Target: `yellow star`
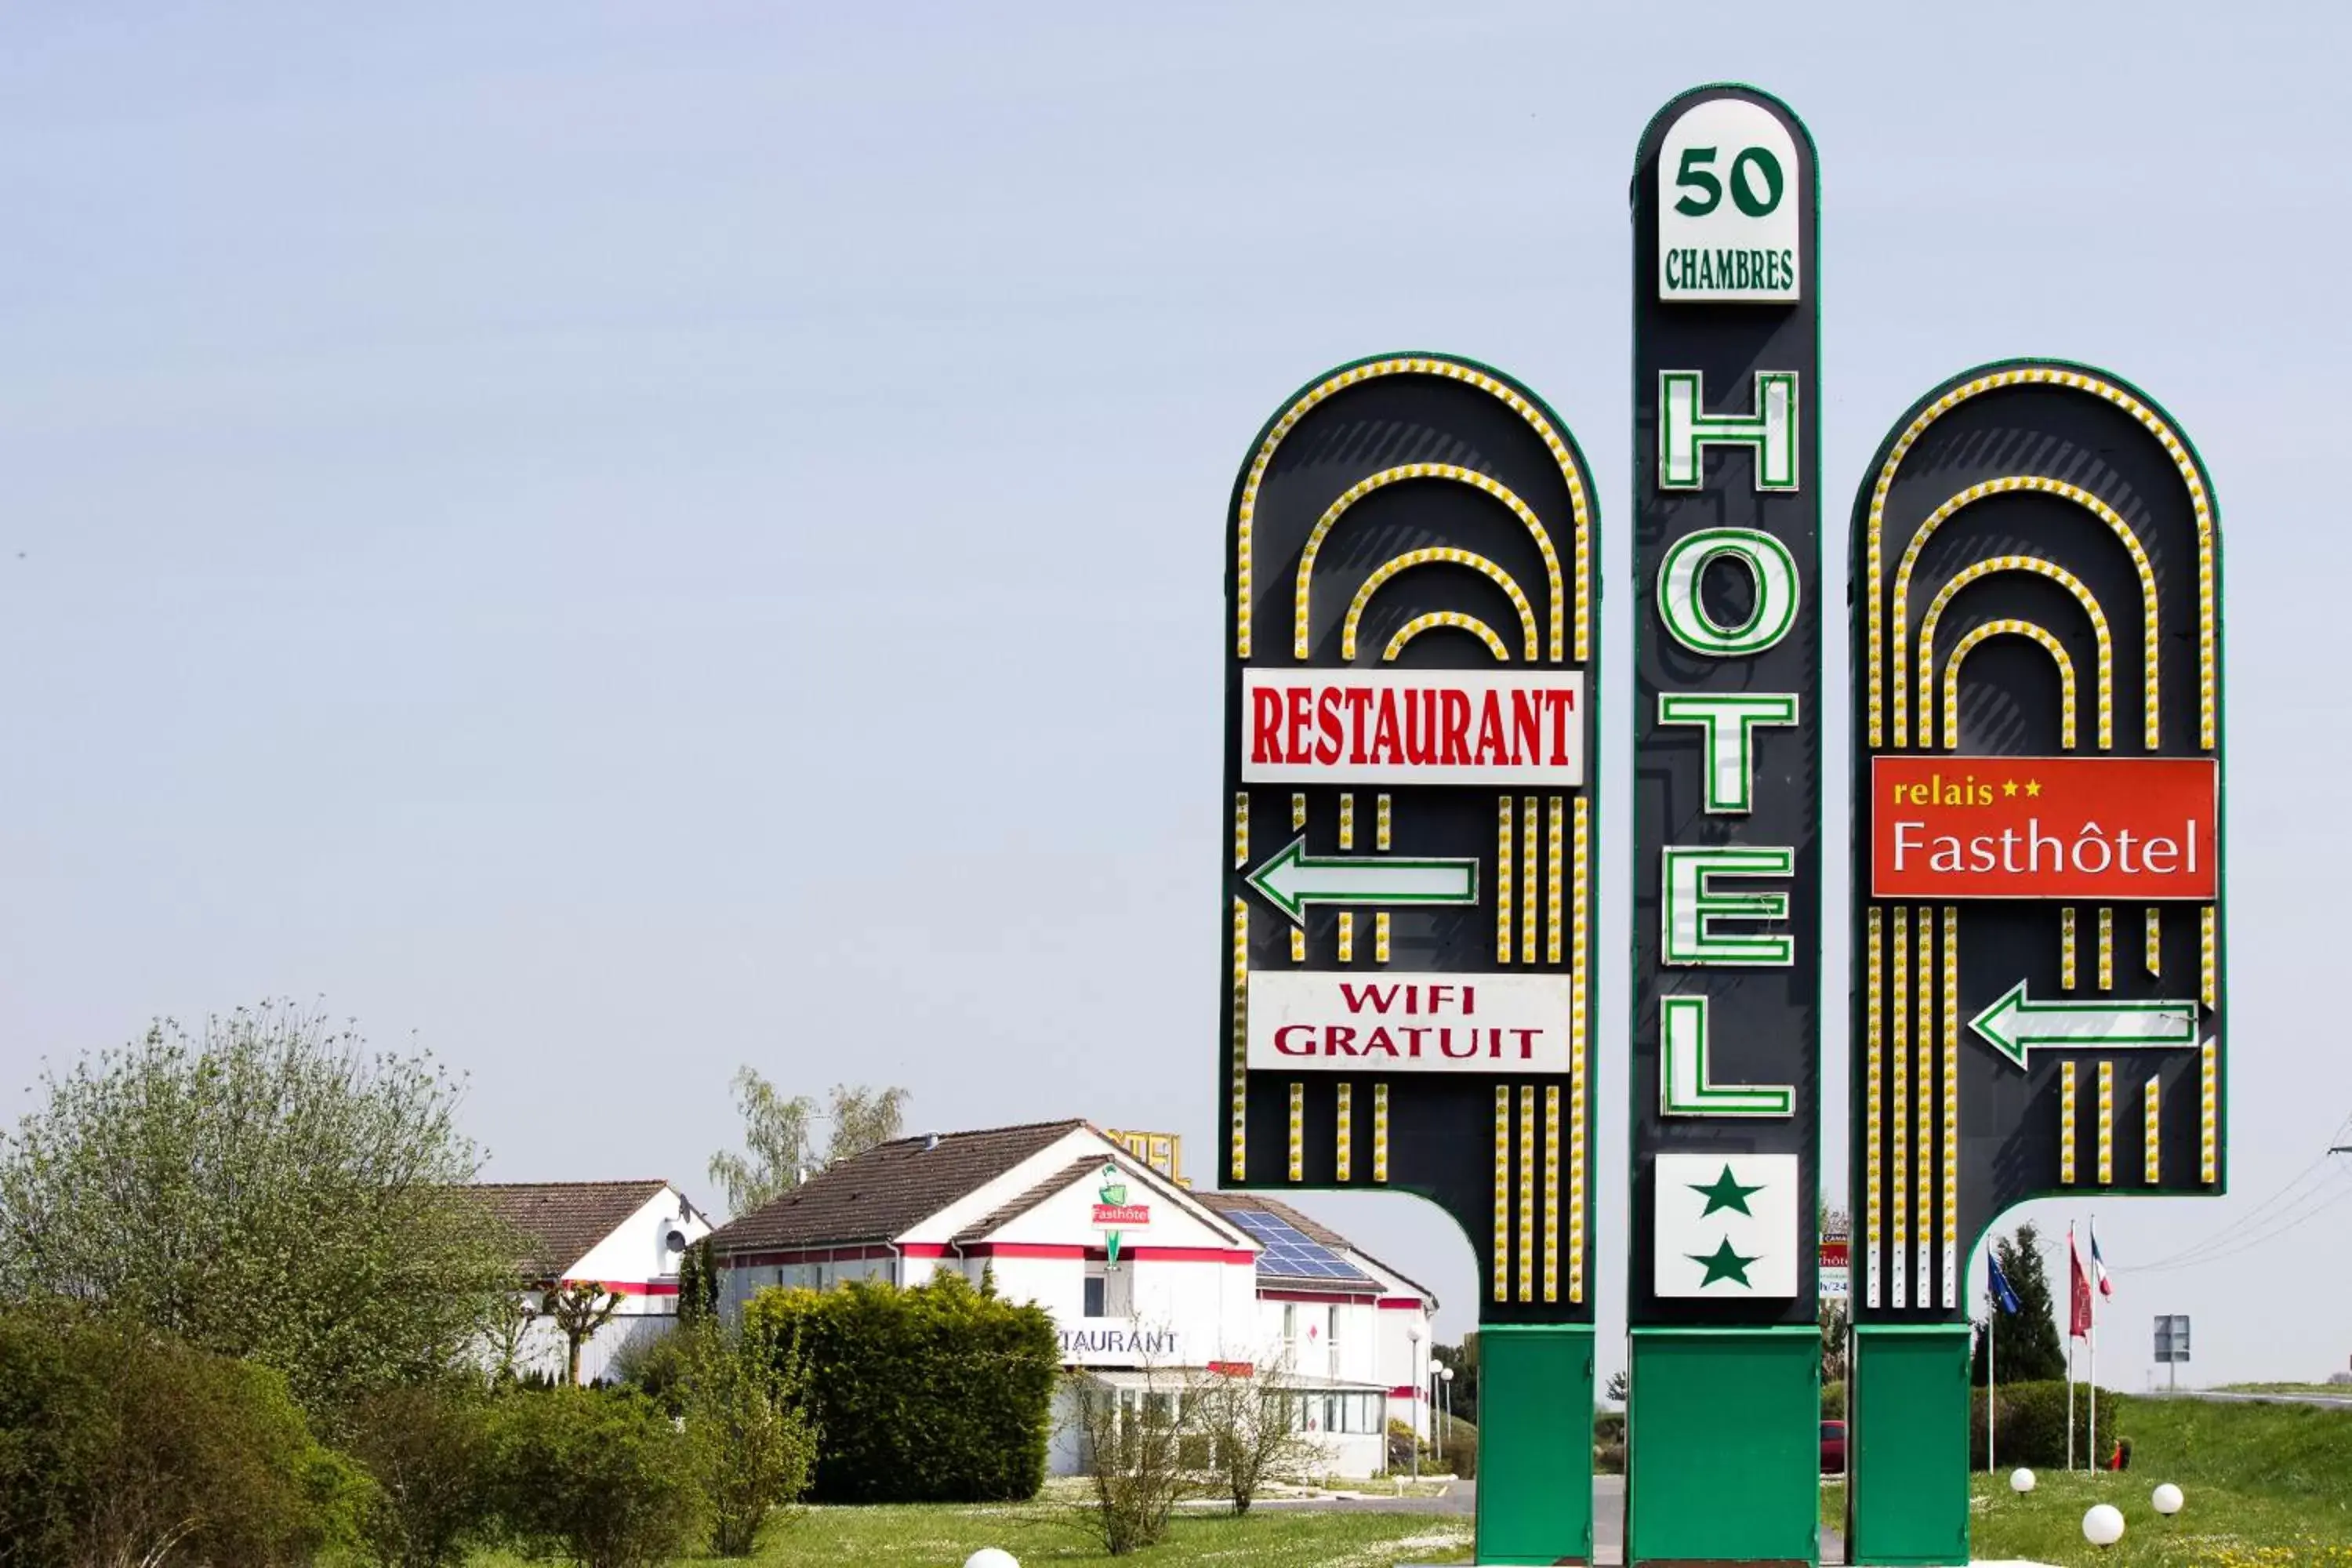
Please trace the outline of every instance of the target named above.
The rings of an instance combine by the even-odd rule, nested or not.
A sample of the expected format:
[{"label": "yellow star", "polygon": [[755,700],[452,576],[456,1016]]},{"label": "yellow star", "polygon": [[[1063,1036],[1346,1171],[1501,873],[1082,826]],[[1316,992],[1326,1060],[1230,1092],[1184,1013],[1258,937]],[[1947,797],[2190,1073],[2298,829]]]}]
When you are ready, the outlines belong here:
[{"label": "yellow star", "polygon": [[2004,781],[2003,793],[2005,796],[2011,797],[2016,796],[2019,791],[2018,784],[2013,780]]},{"label": "yellow star", "polygon": [[2038,797],[2042,791],[2042,785],[2038,780],[2030,780],[2025,786],[2025,792],[2029,797]]}]

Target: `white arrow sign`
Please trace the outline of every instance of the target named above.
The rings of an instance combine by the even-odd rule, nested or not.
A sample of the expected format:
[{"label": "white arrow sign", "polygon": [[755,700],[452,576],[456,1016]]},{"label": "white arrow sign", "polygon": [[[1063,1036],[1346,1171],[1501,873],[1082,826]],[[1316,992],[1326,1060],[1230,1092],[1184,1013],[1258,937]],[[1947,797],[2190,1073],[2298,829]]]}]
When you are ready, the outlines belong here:
[{"label": "white arrow sign", "polygon": [[1973,1019],[1970,1026],[2016,1066],[2024,1067],[2030,1050],[2058,1048],[2188,1048],[2197,1044],[2197,1004],[2186,1001],[2032,1001],[2027,995],[2022,980]]},{"label": "white arrow sign", "polygon": [[1318,903],[1367,905],[1475,904],[1477,898],[1477,859],[1336,857],[1310,857],[1305,853],[1302,835],[1247,876],[1246,881],[1295,921],[1303,923],[1307,905]]}]

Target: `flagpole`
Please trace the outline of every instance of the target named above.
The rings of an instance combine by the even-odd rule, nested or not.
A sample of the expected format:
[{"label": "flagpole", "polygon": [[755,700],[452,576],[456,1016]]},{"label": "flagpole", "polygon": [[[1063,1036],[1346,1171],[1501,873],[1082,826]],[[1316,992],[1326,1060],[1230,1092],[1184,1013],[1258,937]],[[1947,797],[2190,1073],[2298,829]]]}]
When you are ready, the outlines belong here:
[{"label": "flagpole", "polygon": [[2092,1288],[2090,1291],[2089,1332],[2087,1336],[2089,1374],[2088,1399],[2088,1458],[2091,1468],[2099,1468],[2101,1464],[2096,1440],[2096,1319],[2100,1266],[2096,1259],[2095,1212],[2090,1216],[2090,1231],[2094,1254]]},{"label": "flagpole", "polygon": [[1987,1364],[1988,1381],[1987,1426],[1988,1475],[1995,1473],[1997,1468],[1995,1451],[1995,1416],[1997,1377],[1997,1320],[2000,1313],[2000,1303],[1990,1287],[1990,1271],[1992,1265],[1989,1242],[1988,1247],[1989,1276],[1988,1281]]},{"label": "flagpole", "polygon": [[2069,1316],[2067,1343],[2067,1468],[2070,1472],[2074,1469],[2074,1363],[2076,1336],[2074,1331],[2074,1311],[2073,1290],[2076,1255],[2073,1226],[2070,1222],[2068,1236],[2069,1259]]}]

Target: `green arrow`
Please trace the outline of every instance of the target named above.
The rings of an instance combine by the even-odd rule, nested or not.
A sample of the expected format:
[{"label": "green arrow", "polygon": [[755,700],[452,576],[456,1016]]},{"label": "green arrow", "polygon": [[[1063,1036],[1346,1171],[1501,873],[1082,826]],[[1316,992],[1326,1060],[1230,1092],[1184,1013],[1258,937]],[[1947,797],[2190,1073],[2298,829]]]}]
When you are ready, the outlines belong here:
[{"label": "green arrow", "polygon": [[1478,861],[1474,858],[1402,858],[1386,856],[1323,858],[1306,855],[1302,835],[1249,874],[1245,880],[1292,921],[1301,925],[1308,904],[1397,905],[1475,904],[1478,900]]},{"label": "green arrow", "polygon": [[2187,1048],[2197,1044],[2197,1004],[2186,1001],[2031,1001],[2026,994],[2026,984],[2023,980],[1970,1021],[1972,1028],[2018,1067],[2025,1067],[2029,1050],[2054,1048],[2147,1047]]}]

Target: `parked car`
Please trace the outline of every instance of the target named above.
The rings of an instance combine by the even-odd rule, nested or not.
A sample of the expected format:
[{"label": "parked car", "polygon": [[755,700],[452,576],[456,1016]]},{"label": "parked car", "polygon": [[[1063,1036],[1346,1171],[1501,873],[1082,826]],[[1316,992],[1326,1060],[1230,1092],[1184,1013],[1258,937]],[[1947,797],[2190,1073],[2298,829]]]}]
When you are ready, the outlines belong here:
[{"label": "parked car", "polygon": [[1825,1474],[1843,1474],[1846,1468],[1846,1424],[1842,1420],[1825,1420],[1821,1423],[1821,1471]]}]

